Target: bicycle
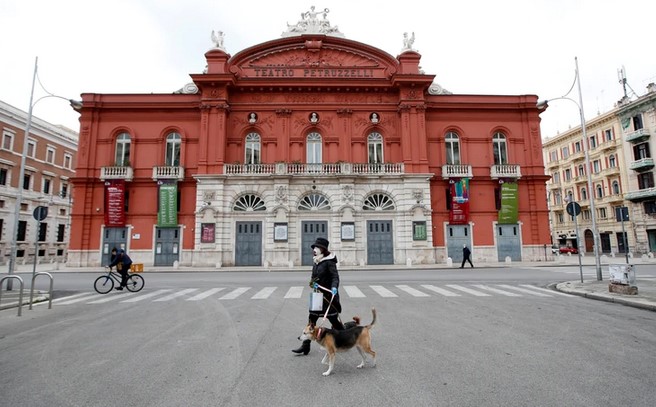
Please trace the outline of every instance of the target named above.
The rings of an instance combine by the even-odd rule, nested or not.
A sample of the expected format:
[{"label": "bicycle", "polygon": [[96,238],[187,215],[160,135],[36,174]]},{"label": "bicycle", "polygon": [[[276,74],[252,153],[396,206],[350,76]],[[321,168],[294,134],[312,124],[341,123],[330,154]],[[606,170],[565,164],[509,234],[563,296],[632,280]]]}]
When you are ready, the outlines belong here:
[{"label": "bicycle", "polygon": [[[97,278],[94,283],[94,288],[98,293],[103,294],[109,293],[114,288],[115,284],[121,285],[120,284],[122,276],[117,272],[114,271],[110,268],[107,274]],[[127,290],[131,292],[138,292],[142,290],[145,284],[143,277],[140,274],[128,273],[127,285],[126,286]]]}]

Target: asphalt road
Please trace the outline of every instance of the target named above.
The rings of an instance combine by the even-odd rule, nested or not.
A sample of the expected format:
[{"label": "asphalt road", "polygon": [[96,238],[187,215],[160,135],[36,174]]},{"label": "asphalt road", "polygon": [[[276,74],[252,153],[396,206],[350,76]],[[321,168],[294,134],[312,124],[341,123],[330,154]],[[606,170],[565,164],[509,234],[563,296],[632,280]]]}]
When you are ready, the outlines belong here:
[{"label": "asphalt road", "polygon": [[656,313],[547,291],[550,283],[578,279],[578,267],[563,268],[365,271],[342,273],[343,319],[359,314],[365,324],[371,321],[371,306],[378,310],[378,321],[372,332],[372,346],[378,353],[377,367],[354,368],[360,361],[356,350],[338,355],[333,375],[323,378],[322,352],[314,343],[309,356],[295,356],[289,351],[300,344],[296,339],[307,319],[307,273],[144,273],[146,288],[139,294],[113,292],[104,296],[93,293],[92,283],[98,273],[56,273],[53,309],[39,304],[18,318],[14,310],[0,311],[0,406],[381,406],[652,406],[656,397]]}]

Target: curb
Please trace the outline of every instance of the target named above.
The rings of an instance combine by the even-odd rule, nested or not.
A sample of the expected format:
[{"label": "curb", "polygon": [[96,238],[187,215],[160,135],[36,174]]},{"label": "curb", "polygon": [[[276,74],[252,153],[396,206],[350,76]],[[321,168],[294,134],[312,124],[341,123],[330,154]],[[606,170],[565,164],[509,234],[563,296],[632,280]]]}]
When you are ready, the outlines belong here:
[{"label": "curb", "polygon": [[555,290],[569,294],[581,296],[585,298],[601,301],[620,304],[623,305],[647,310],[656,312],[656,303],[641,298],[629,299],[621,297],[612,296],[607,294],[593,293],[571,288],[565,286],[569,282],[564,282],[555,284]]}]

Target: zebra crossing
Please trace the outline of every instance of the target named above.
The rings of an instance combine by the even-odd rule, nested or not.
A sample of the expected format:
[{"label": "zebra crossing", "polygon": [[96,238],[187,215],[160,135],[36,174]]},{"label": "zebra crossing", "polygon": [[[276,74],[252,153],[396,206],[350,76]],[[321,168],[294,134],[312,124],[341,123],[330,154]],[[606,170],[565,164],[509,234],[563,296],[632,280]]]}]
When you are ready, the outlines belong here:
[{"label": "zebra crossing", "polygon": [[[280,298],[285,299],[301,299],[306,300],[310,289],[302,286],[294,286],[286,288],[271,286],[258,289],[244,286],[240,287],[187,288],[178,290],[170,289],[159,289],[150,292],[146,291],[135,293],[125,292],[113,292],[108,295],[100,295],[94,292],[79,293],[65,297],[54,299],[53,303],[60,305],[68,305],[81,303],[90,304],[102,304],[110,302],[133,303],[144,301],[158,302],[167,302],[176,300],[189,302],[208,300],[228,301],[240,299],[248,299],[257,301]],[[340,287],[342,297],[357,299],[362,298],[377,298],[390,299],[404,297],[418,298],[435,297],[522,297],[529,298],[562,297],[576,297],[569,294],[564,293],[528,284],[511,285],[507,284],[445,284],[441,286],[430,284],[421,284],[415,287],[405,284],[396,285],[367,285],[363,286],[347,285]]]}]

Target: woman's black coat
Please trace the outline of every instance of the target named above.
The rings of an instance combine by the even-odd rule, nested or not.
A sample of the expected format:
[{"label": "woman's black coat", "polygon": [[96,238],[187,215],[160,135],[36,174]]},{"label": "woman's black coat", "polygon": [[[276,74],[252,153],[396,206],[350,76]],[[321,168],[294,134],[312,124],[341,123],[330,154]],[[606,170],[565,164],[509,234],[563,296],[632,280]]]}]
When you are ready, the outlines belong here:
[{"label": "woman's black coat", "polygon": [[[317,314],[322,316],[326,313],[326,308],[330,302],[332,297],[330,290],[334,287],[338,289],[339,287],[339,275],[337,269],[337,257],[333,254],[330,255],[322,259],[319,263],[314,265],[312,270],[311,285],[312,286],[314,282],[330,291],[326,291],[319,289],[323,294],[324,299],[322,311],[310,311],[311,314]],[[338,291],[333,300],[332,301],[328,315],[332,315],[340,313],[342,312]]]}]

